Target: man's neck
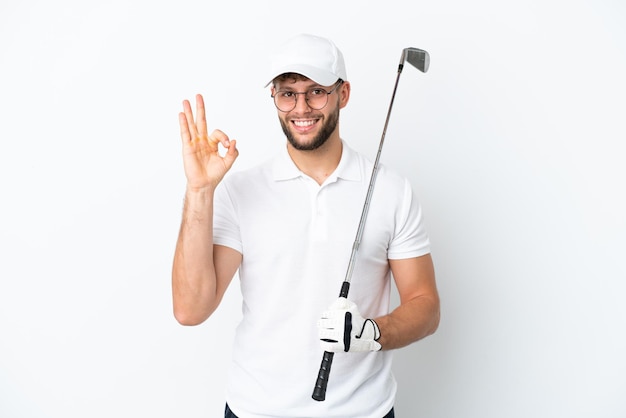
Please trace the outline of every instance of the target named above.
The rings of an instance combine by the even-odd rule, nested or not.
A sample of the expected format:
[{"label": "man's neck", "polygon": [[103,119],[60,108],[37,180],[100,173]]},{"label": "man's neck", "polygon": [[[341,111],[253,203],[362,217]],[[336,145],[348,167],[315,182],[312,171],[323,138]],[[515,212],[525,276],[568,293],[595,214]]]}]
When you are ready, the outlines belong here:
[{"label": "man's neck", "polygon": [[338,135],[330,138],[319,149],[308,151],[303,151],[295,149],[291,144],[287,143],[288,151],[289,155],[300,171],[312,178],[320,185],[334,172],[340,161],[344,145]]}]

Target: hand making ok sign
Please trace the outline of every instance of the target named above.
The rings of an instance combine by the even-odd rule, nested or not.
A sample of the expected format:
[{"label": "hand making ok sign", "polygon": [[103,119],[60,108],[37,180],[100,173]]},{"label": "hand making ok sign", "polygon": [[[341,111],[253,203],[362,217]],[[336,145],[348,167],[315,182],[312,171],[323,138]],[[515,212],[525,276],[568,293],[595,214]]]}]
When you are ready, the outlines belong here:
[{"label": "hand making ok sign", "polygon": [[[183,148],[183,160],[185,173],[187,180],[187,187],[192,190],[200,190],[209,187],[216,187],[233,164],[238,155],[235,140],[230,140],[226,134],[219,130],[215,130],[208,136],[203,96],[199,94],[196,97],[196,121],[188,100],[183,100],[183,107],[184,111],[179,113],[180,130]],[[222,157],[218,151],[219,143],[227,150]]]}]

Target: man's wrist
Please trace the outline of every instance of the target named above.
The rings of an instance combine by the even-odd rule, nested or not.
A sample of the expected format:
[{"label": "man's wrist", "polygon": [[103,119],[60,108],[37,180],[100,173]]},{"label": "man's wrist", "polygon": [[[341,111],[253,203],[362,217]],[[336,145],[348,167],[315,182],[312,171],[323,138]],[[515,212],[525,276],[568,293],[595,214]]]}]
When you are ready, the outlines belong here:
[{"label": "man's wrist", "polygon": [[193,186],[188,183],[187,182],[185,194],[191,196],[200,196],[198,197],[204,196],[208,194],[213,194],[215,190],[215,186],[214,186],[210,184],[203,186]]}]

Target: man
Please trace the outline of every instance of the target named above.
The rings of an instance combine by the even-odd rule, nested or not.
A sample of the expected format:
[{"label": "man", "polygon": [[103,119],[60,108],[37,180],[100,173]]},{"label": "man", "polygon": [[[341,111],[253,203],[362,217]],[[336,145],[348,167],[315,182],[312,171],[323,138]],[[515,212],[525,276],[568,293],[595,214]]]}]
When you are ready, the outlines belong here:
[{"label": "man", "polygon": [[[227,391],[226,417],[343,417],[374,418],[393,417],[396,384],[391,372],[391,352],[434,333],[439,323],[439,303],[429,245],[419,205],[407,181],[381,164],[354,271],[349,300],[337,296],[347,268],[373,164],[347,146],[339,134],[339,113],[348,103],[351,91],[342,54],[330,40],[310,35],[297,35],[275,51],[268,83],[287,142],[275,158],[254,168],[226,175],[238,155],[236,142],[219,130],[208,133],[202,96],[197,95],[195,119],[189,102],[185,100],[179,118],[187,183],[183,216],[173,264],[173,300],[175,317],[184,326],[203,323],[218,306],[235,273],[239,271],[243,303],[243,319],[237,329]],[[311,397],[323,350],[335,352],[325,402],[315,402]],[[389,314],[390,278],[394,278],[401,304]],[[227,150],[222,156],[218,151],[219,143]]]}]

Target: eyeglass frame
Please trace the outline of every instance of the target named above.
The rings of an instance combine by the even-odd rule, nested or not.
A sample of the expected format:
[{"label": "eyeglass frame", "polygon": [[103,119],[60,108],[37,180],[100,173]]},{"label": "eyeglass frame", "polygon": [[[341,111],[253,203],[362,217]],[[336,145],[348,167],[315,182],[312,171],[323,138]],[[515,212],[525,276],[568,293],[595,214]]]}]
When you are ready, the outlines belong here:
[{"label": "eyeglass frame", "polygon": [[[275,93],[271,95],[276,108],[283,113],[287,113],[293,110],[297,105],[298,99],[298,95],[304,95],[306,104],[310,108],[314,110],[320,110],[324,108],[328,105],[328,96],[334,92],[340,86],[345,82],[340,78],[334,83],[335,85],[330,91],[326,91],[323,87],[313,87],[304,92],[297,92],[293,91],[279,90],[275,91]],[[281,92],[289,92],[295,96],[295,100],[292,108],[288,110],[283,110],[279,108],[276,102],[276,95]],[[326,95],[326,100],[325,104],[321,107],[317,108],[312,107],[309,103],[307,98],[307,94],[313,90],[322,90]]]}]

